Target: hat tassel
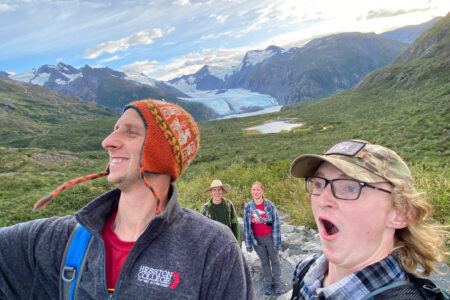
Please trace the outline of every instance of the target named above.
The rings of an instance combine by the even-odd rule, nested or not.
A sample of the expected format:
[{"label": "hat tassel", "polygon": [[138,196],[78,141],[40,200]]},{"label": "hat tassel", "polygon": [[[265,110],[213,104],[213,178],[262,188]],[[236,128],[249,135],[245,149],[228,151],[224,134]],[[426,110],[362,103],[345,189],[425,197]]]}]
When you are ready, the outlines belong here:
[{"label": "hat tassel", "polygon": [[54,198],[59,194],[65,190],[79,183],[85,182],[94,179],[98,178],[103,177],[109,174],[109,169],[107,169],[107,170],[101,173],[88,175],[86,176],[76,178],[69,181],[61,185],[51,193],[43,197],[36,202],[33,208],[34,212],[43,208]]}]

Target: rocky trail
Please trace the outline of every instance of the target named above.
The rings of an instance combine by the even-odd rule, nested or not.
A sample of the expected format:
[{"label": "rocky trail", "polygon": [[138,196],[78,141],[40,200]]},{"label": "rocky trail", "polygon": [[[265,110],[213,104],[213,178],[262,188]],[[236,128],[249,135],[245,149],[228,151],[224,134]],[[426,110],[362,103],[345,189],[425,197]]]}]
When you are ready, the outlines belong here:
[{"label": "rocky trail", "polygon": [[[316,230],[306,228],[303,226],[288,225],[289,215],[279,211],[281,226],[282,243],[280,252],[281,272],[283,291],[281,295],[271,295],[269,296],[264,294],[264,280],[260,261],[255,251],[247,252],[244,240],[242,243],[242,250],[252,275],[256,293],[258,299],[279,299],[281,300],[290,299],[292,294],[292,280],[295,267],[300,260],[313,254],[317,253],[321,253],[320,241],[319,236]],[[443,276],[440,276],[433,272],[428,278],[432,280],[439,288],[450,291],[450,272]],[[444,272],[449,269],[444,263],[438,267]],[[239,218],[241,229],[241,235],[243,238],[243,219]]]}]

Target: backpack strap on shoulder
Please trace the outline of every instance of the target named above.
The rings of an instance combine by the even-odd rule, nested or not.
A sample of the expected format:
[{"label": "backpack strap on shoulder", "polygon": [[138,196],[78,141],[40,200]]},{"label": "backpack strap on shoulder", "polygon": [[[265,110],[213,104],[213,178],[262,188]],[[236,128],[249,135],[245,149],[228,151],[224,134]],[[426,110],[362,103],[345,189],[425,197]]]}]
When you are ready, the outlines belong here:
[{"label": "backpack strap on shoulder", "polygon": [[363,300],[369,300],[374,299],[374,296],[379,295],[380,299],[395,299],[402,295],[406,297],[405,293],[409,293],[409,297],[419,297],[420,299],[439,300],[449,300],[449,294],[439,288],[430,280],[426,278],[417,277],[411,273],[407,273],[410,281],[396,281],[388,285],[373,291],[369,294],[364,297]]},{"label": "backpack strap on shoulder", "polygon": [[232,222],[231,214],[232,210],[230,200],[224,198],[225,203],[227,208],[229,219],[228,217],[229,222],[229,226],[231,226]]},{"label": "backpack strap on shoulder", "polygon": [[205,214],[206,217],[210,219],[211,219],[211,214],[209,208],[209,201],[205,203],[203,207]]},{"label": "backpack strap on shoulder", "polygon": [[413,284],[409,281],[401,280],[403,281],[395,281],[391,283],[390,284],[379,288],[366,295],[362,300],[369,300],[373,299],[374,296],[382,293],[388,290],[393,289],[400,286],[404,286],[406,285],[413,286]]},{"label": "backpack strap on shoulder", "polygon": [[60,299],[63,300],[71,300],[74,298],[75,288],[79,281],[85,264],[85,254],[91,243],[91,235],[81,224],[77,224],[72,233],[66,245],[60,269],[59,289]]},{"label": "backpack strap on shoulder", "polygon": [[313,263],[318,259],[319,255],[314,255],[312,259],[308,262],[306,264],[302,269],[299,274],[295,273],[297,269],[302,262],[301,260],[297,265],[295,269],[293,283],[293,290],[291,300],[295,300],[300,299],[300,291],[303,285],[303,279]]},{"label": "backpack strap on shoulder", "polygon": [[407,273],[408,276],[411,282],[420,292],[423,295],[428,299],[446,300],[450,300],[450,296],[449,293],[435,285],[434,282],[426,278],[418,277],[413,274],[409,273]]}]

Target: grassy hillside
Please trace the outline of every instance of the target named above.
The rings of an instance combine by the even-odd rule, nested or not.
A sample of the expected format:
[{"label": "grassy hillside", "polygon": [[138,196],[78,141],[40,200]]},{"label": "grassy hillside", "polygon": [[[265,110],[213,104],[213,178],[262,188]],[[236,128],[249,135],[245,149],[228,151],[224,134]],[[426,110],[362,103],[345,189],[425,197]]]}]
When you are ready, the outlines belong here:
[{"label": "grassy hillside", "polygon": [[[266,197],[271,200],[282,210],[293,216],[296,225],[314,226],[303,180],[293,178],[289,173],[290,162],[297,156],[304,153],[322,153],[339,140],[357,138],[384,145],[397,151],[406,161],[412,170],[418,188],[426,193],[428,199],[436,207],[432,215],[439,223],[450,224],[450,81],[450,60],[441,58],[449,56],[450,46],[447,38],[435,38],[443,31],[450,32],[448,16],[425,33],[428,38],[419,40],[428,50],[427,55],[415,55],[372,73],[362,80],[357,87],[316,102],[304,102],[288,107],[282,112],[239,119],[230,119],[199,123],[201,137],[200,150],[194,162],[176,183],[182,203],[186,206],[198,210],[208,197],[203,192],[214,178],[218,178],[232,186],[232,190],[228,197],[233,200],[240,216],[246,202],[250,200],[250,187],[253,180],[261,181],[266,187]],[[35,201],[68,179],[101,171],[106,167],[107,157],[105,152],[96,148],[114,124],[114,117],[101,120],[81,122],[51,127],[48,136],[33,140],[32,146],[37,148],[0,148],[0,226],[46,216],[73,213],[94,197],[111,188],[104,178],[81,184],[61,194],[41,212],[32,213],[31,208]],[[247,134],[242,129],[285,116],[306,124],[288,133],[268,134]],[[70,137],[62,138],[72,128]],[[416,43],[412,47],[421,47]]]},{"label": "grassy hillside", "polygon": [[88,102],[75,97],[66,96],[57,92],[36,85],[10,80],[0,76],[0,144],[9,143],[28,136],[35,136],[41,134],[45,134],[57,124],[63,124],[70,121],[90,120],[98,118],[101,116],[117,116],[117,114],[111,109]]}]

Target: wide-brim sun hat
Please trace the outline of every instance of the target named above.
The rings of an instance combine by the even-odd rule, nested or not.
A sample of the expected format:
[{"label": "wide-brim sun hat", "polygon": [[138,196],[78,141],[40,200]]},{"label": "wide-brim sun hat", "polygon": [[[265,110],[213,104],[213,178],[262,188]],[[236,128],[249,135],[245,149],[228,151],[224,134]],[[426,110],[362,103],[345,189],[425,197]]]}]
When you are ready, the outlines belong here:
[{"label": "wide-brim sun hat", "polygon": [[391,149],[362,140],[346,140],[338,143],[333,146],[322,155],[310,154],[301,155],[294,160],[291,166],[291,173],[294,177],[305,178],[312,177],[323,162],[327,162],[334,166],[347,176],[368,183],[389,182],[395,186],[404,186],[412,191],[414,185],[412,176],[408,167],[398,154]]},{"label": "wide-brim sun hat", "polygon": [[225,192],[223,193],[227,193],[231,190],[231,186],[227,184],[222,184],[221,180],[216,180],[218,179],[214,180],[213,180],[210,186],[210,187],[205,190],[205,193],[209,194],[212,190],[213,188],[220,187]]}]

